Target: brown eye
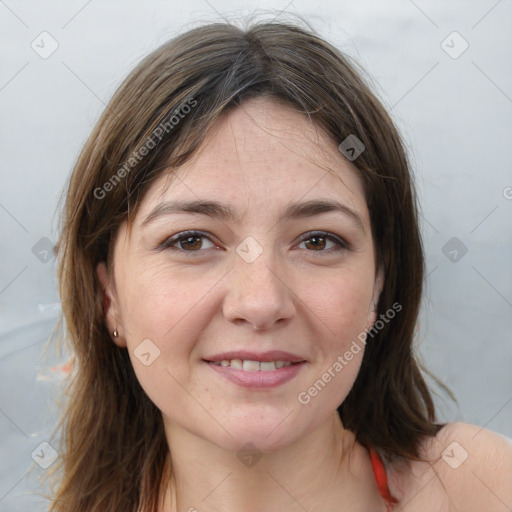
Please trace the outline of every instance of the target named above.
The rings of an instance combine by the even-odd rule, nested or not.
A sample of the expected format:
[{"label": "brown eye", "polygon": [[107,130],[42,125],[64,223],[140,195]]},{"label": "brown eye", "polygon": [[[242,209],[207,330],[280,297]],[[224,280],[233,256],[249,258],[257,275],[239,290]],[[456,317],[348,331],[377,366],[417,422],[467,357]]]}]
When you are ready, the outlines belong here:
[{"label": "brown eye", "polygon": [[309,252],[329,253],[349,248],[348,244],[338,237],[332,234],[323,232],[316,233],[309,233],[303,236],[301,242]]},{"label": "brown eye", "polygon": [[186,249],[197,250],[201,248],[203,242],[202,241],[202,237],[198,236],[190,236],[186,238],[179,241],[178,242],[182,249]]},{"label": "brown eye", "polygon": [[325,248],[326,244],[327,243],[325,238],[317,236],[313,236],[306,240],[305,242],[308,249],[310,248],[314,250],[322,250]]},{"label": "brown eye", "polygon": [[[196,252],[199,253],[206,249],[210,249],[216,246],[211,241],[205,233],[190,231],[188,232],[182,232],[167,239],[157,248],[160,250],[166,249],[175,250],[188,253],[192,253]],[[209,243],[211,245],[205,247],[205,243]]]}]

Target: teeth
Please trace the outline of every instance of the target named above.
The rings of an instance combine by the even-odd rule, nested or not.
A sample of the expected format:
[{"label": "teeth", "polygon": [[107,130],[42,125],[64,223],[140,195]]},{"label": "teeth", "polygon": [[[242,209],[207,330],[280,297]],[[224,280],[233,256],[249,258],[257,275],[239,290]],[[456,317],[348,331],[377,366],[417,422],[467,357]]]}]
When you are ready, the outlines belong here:
[{"label": "teeth", "polygon": [[290,366],[292,363],[288,361],[277,361],[263,362],[251,360],[246,360],[234,359],[232,360],[228,360],[216,361],[212,363],[218,366],[229,367],[235,369],[242,370],[251,372],[260,371],[272,371],[284,367]]},{"label": "teeth", "polygon": [[241,370],[242,368],[243,370],[243,365],[242,360],[238,359],[235,359],[227,362],[231,364],[229,364],[232,368]]},{"label": "teeth", "polygon": [[253,372],[255,371],[259,371],[260,367],[260,363],[257,361],[248,360],[244,360],[243,363],[243,370],[245,371],[249,371]]}]

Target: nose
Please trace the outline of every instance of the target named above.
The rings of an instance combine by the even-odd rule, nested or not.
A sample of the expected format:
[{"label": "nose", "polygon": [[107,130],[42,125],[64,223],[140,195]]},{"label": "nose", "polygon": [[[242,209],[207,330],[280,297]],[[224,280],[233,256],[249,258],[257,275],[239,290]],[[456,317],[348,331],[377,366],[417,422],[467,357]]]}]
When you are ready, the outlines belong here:
[{"label": "nose", "polygon": [[250,263],[237,256],[228,286],[228,290],[223,302],[223,312],[226,319],[237,324],[242,324],[246,323],[252,325],[254,330],[267,330],[279,324],[284,324],[292,318],[296,312],[292,283],[288,282],[282,271],[280,272],[273,258],[264,256],[265,251],[254,262]]}]

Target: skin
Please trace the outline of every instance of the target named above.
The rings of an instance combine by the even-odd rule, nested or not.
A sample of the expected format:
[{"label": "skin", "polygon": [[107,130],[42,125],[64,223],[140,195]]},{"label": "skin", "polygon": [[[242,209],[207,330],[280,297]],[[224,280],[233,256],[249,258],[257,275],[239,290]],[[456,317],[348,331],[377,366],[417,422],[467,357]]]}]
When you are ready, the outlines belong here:
[{"label": "skin", "polygon": [[[378,493],[368,454],[343,426],[336,411],[352,387],[360,367],[364,346],[308,404],[299,403],[298,394],[308,390],[376,319],[375,308],[382,286],[382,275],[376,271],[375,249],[361,180],[352,164],[342,158],[335,144],[311,122],[288,107],[262,98],[250,100],[221,118],[199,152],[183,166],[155,180],[141,204],[130,234],[125,223],[120,227],[115,244],[112,270],[109,274],[104,264],[98,266],[98,275],[110,302],[106,320],[111,333],[116,327],[120,335],[112,341],[128,350],[137,378],[148,396],[162,412],[172,463],[173,472],[162,511],[339,511],[342,503],[350,511],[385,511],[385,505]],[[222,352],[241,349],[257,351],[284,350],[300,355],[306,362],[294,378],[277,388],[263,390],[245,389],[218,375],[203,359]],[[159,216],[144,224],[144,220],[163,202],[200,199],[222,202],[236,211],[237,219],[222,219],[195,213],[175,213]],[[335,200],[351,208],[361,218],[362,228],[348,215],[337,210],[290,221],[279,218],[289,203],[313,200]],[[409,467],[391,474],[393,489],[403,498],[426,477],[423,465],[415,472],[424,475],[409,481]],[[144,339],[161,352],[147,367],[134,352]],[[188,230],[203,231],[205,236],[164,248],[160,245],[172,236]],[[250,236],[262,252],[249,264],[236,250]],[[248,442],[253,444],[261,457],[252,467],[242,463],[237,454]],[[325,231],[344,240],[349,247],[342,247],[327,238],[300,237],[313,231]]]}]

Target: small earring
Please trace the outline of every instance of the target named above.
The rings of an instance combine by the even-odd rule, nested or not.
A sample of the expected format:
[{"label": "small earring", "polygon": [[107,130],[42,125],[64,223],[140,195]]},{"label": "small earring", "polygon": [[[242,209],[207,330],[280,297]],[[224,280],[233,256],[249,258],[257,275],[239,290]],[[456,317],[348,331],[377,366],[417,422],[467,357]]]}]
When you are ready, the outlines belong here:
[{"label": "small earring", "polygon": [[114,338],[117,338],[119,334],[117,330],[117,328],[115,328],[113,332],[113,334],[112,332]]}]

